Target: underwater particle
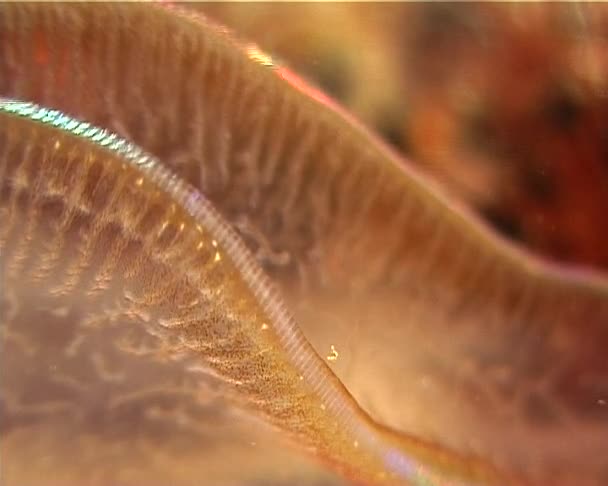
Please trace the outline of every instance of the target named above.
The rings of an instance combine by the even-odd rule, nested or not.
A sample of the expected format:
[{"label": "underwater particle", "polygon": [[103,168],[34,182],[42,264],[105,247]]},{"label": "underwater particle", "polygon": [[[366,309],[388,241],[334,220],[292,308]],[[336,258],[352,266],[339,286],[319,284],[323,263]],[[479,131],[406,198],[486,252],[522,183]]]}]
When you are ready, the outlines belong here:
[{"label": "underwater particle", "polygon": [[332,344],[330,347],[330,354],[325,358],[329,361],[335,361],[338,359],[339,355],[339,354],[334,345]]}]

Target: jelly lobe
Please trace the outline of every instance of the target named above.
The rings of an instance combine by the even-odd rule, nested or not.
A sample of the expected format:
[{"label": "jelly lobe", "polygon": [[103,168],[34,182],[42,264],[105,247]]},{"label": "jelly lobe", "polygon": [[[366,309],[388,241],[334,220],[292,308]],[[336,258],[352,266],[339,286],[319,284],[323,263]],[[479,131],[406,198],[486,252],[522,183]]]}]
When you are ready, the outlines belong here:
[{"label": "jelly lobe", "polygon": [[602,406],[608,372],[604,355],[608,340],[608,300],[604,278],[554,268],[500,241],[465,211],[378,144],[376,140],[281,67],[275,67],[255,49],[240,49],[224,32],[195,17],[150,6],[0,6],[0,92],[57,107],[117,131],[166,161],[178,174],[203,191],[244,236],[266,270],[276,278],[306,335],[323,355],[335,344],[341,355],[331,366],[355,397],[377,419],[407,433],[431,439],[464,453],[474,452],[514,472],[559,484],[595,484],[607,475],[605,460],[592,452],[606,447],[607,408]]},{"label": "jelly lobe", "polygon": [[[363,481],[393,483],[400,480],[425,480],[429,474],[418,469],[420,464],[398,445],[384,454],[386,439],[360,410],[330,370],[312,350],[257,265],[234,232],[203,197],[160,165],[158,161],[117,137],[90,125],[77,122],[57,112],[21,102],[0,102],[2,147],[1,183],[2,264],[5,269],[4,289],[17,289],[27,281],[53,283],[49,287],[32,285],[31,290],[65,297],[78,290],[97,303],[113,293],[121,303],[114,313],[145,315],[142,323],[150,334],[160,339],[162,351],[179,355],[181,347],[202,356],[223,379],[237,388],[241,400],[249,403],[273,423],[298,438],[308,448],[349,475]],[[19,332],[9,318],[5,323],[8,333]],[[66,241],[66,233],[78,233],[80,241]],[[108,243],[108,233],[113,241],[105,253],[99,246]],[[415,445],[424,454],[424,445]],[[36,295],[36,300],[49,297]]]},{"label": "jelly lobe", "polygon": [[[114,435],[135,435],[125,441],[134,448],[142,438],[150,444],[145,450],[151,458],[167,439],[175,449],[174,435],[186,435],[185,445],[177,441],[177,449],[200,450],[198,435],[209,441],[207,431],[197,432],[197,422],[214,413],[196,397],[202,381],[186,371],[203,355],[220,374],[242,390],[241,400],[248,398],[268,414],[278,413],[272,396],[263,396],[264,390],[290,394],[294,385],[305,385],[291,378],[277,351],[277,337],[271,328],[261,331],[263,314],[232,262],[231,255],[243,255],[206,201],[131,145],[89,125],[80,124],[60,114],[21,103],[3,102],[0,129],[2,159],[0,163],[0,262],[2,270],[3,402],[2,413],[3,478],[10,482],[11,459],[20,451],[15,439],[33,425],[39,437],[57,424],[67,424],[68,443],[88,444],[86,435],[97,435],[109,443],[112,451]],[[175,409],[186,421],[186,428],[170,417],[166,422],[176,430],[163,431],[161,421],[146,419],[148,412],[169,407],[162,400],[181,402],[185,406]],[[112,413],[123,401],[142,415]],[[90,447],[70,449],[77,464]],[[62,484],[78,483],[76,467]],[[87,374],[82,372],[96,358],[104,361]],[[58,473],[52,469],[50,477],[33,484],[52,484]],[[129,467],[115,459],[104,467]],[[259,291],[268,290],[261,276],[257,281]],[[97,469],[104,465],[103,457],[92,461]],[[84,472],[84,481],[89,483],[96,475]],[[287,419],[288,403],[283,404],[281,416]],[[81,136],[63,133],[54,124]],[[141,336],[136,327],[144,327],[148,335]],[[23,114],[39,121],[15,118]],[[28,468],[39,466],[32,457]],[[170,474],[165,483],[176,484]],[[54,449],[42,454],[52,458]],[[248,369],[253,376],[242,375]],[[200,425],[209,426],[209,418]]]}]

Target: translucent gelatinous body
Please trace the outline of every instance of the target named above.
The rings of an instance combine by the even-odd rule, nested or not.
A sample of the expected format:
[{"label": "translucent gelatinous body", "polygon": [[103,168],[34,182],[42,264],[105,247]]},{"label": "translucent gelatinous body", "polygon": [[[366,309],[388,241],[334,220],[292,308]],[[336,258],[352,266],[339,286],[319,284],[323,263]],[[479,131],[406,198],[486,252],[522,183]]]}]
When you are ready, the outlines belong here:
[{"label": "translucent gelatinous body", "polygon": [[[30,306],[34,311],[70,315],[76,306],[75,293],[84,299],[89,319],[82,317],[71,338],[87,339],[87,331],[81,333],[77,327],[102,327],[105,313],[113,313],[119,327],[121,316],[136,315],[154,340],[157,351],[179,356],[181,352],[200,356],[222,380],[232,385],[239,398],[284,431],[297,437],[301,444],[356,478],[392,483],[418,476],[416,461],[395,442],[389,456],[385,458],[385,437],[358,408],[340,383],[312,349],[239,238],[200,193],[184,184],[153,158],[108,132],[73,120],[59,112],[9,100],[0,104],[3,119],[2,210],[3,233],[0,245],[5,272],[3,288],[7,289],[7,305],[18,315],[28,292],[55,308]],[[26,388],[17,386],[15,395],[9,392],[8,423],[19,414]],[[20,335],[19,319],[10,318],[3,324],[10,335]],[[408,468],[392,467],[406,460]],[[17,370],[9,366],[9,373],[19,375]],[[118,370],[119,375],[129,374],[129,370]],[[414,452],[422,446],[412,443]]]},{"label": "translucent gelatinous body", "polygon": [[[595,452],[606,447],[608,408],[602,405],[608,390],[607,376],[608,314],[607,285],[601,277],[556,269],[498,240],[468,214],[379,145],[370,135],[318,98],[284,81],[294,79],[251,50],[240,50],[225,34],[199,19],[152,6],[0,6],[0,94],[41,102],[115,130],[161,158],[182,178],[199,188],[234,226],[280,288],[302,331],[322,357],[335,345],[340,357],[329,364],[357,401],[376,421],[369,420],[316,355],[275,300],[255,291],[259,271],[246,278],[249,258],[238,264],[243,248],[228,252],[236,267],[226,279],[253,299],[246,307],[239,299],[217,304],[216,312],[232,316],[234,322],[249,322],[252,335],[220,334],[238,326],[221,326],[211,334],[223,344],[204,348],[222,378],[251,398],[257,410],[297,437],[308,437],[308,449],[357,480],[388,482],[413,474],[418,460],[460,471],[456,476],[474,478],[477,462],[458,459],[477,456],[512,476],[541,484],[602,484],[608,475],[606,460]],[[272,345],[268,364],[252,367],[278,383],[242,379],[255,354]],[[163,323],[175,325],[190,353],[195,340],[185,314]],[[135,227],[137,204],[116,216],[125,228]],[[444,447],[447,453],[380,427],[377,422]],[[210,224],[210,237],[223,246],[235,236],[219,237],[227,226]],[[162,296],[170,285],[161,272],[148,291]],[[191,192],[172,192],[181,211],[189,208]],[[268,403],[268,392],[255,388],[264,384],[286,400]],[[75,220],[53,207],[63,219],[60,234]],[[492,466],[481,472],[498,485],[519,480],[493,480]],[[221,359],[236,352],[242,350],[246,360]],[[208,269],[221,262],[211,250]],[[292,413],[296,405],[315,412]],[[109,255],[123,254],[114,247]],[[20,256],[10,261],[30,261]]]}]

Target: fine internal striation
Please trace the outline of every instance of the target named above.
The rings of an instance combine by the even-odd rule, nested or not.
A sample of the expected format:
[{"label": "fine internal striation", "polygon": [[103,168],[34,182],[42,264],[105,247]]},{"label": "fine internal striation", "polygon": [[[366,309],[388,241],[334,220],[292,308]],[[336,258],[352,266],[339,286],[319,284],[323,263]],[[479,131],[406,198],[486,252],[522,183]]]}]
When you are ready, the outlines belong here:
[{"label": "fine internal striation", "polygon": [[[138,437],[153,442],[149,435],[163,435],[147,422],[163,404],[195,427],[185,427],[188,435],[195,435],[205,409],[199,398],[199,381],[189,371],[199,359],[242,407],[251,410],[298,442],[301,448],[328,462],[347,476],[379,483],[403,482],[417,476],[417,466],[463,472],[468,475],[489,474],[464,460],[402,437],[392,436],[370,421],[305,339],[273,287],[234,232],[203,196],[138,148],[101,129],[74,120],[57,111],[15,101],[0,102],[4,156],[2,161],[1,248],[6,306],[3,330],[8,339],[5,365],[10,377],[5,393],[5,453],[11,462],[23,425],[37,424],[43,437],[54,420],[65,421],[80,435],[95,434],[128,437],[136,422],[143,428]],[[109,423],[107,416],[126,403],[131,406],[133,424]],[[20,373],[19,360],[27,359],[23,352],[48,367],[49,379],[43,371]],[[385,453],[390,446],[390,461],[412,463],[405,469],[393,468]],[[168,383],[156,383],[153,370],[158,367]],[[95,405],[85,403],[96,395]],[[21,349],[12,350],[11,340]]]},{"label": "fine internal striation", "polygon": [[[596,451],[605,449],[608,424],[608,363],[604,358],[608,342],[608,290],[603,277],[554,267],[500,241],[467,212],[384,148],[362,128],[256,50],[240,48],[225,32],[201,18],[152,5],[6,5],[0,7],[0,94],[44,103],[118,132],[160,158],[183,179],[198,188],[239,233],[278,287],[304,334],[322,357],[335,345],[340,355],[331,368],[364,410],[380,423],[441,445],[464,456],[478,456],[508,472],[541,484],[603,484],[608,477],[606,460]],[[74,229],[83,215],[48,201],[48,224],[57,225],[57,247],[40,262],[42,274],[67,257],[66,235],[82,236]],[[84,253],[107,263],[103,275],[113,275],[120,254],[139,253],[127,242],[113,246],[112,228],[106,228]],[[13,238],[10,276],[39,263]],[[160,300],[172,283],[171,278],[150,281],[150,293]],[[18,224],[13,221],[2,228],[21,227],[23,242],[38,234],[37,223]],[[220,335],[218,354],[241,344],[239,334]],[[24,192],[10,204],[27,206],[27,215],[36,216]],[[306,383],[313,389],[331,375],[322,374]],[[78,276],[81,263],[74,262],[63,271]],[[288,351],[300,348],[300,339],[283,343]],[[128,210],[131,218],[141,217],[137,203]],[[97,278],[91,269],[81,277],[85,282]],[[79,292],[80,280],[72,276],[71,288]],[[75,188],[81,179],[74,173],[71,180]],[[27,178],[19,174],[15,188]],[[389,461],[398,470],[400,461]]]}]

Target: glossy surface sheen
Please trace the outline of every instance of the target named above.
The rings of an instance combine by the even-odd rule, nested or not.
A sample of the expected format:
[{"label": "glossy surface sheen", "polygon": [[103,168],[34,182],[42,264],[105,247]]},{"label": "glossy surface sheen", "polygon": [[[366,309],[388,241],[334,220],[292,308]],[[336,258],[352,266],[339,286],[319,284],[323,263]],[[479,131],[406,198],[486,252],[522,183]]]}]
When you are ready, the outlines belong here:
[{"label": "glossy surface sheen", "polygon": [[[1,118],[0,200],[2,287],[2,452],[7,484],[195,484],[202,479],[229,484],[264,479],[318,481],[320,473],[302,460],[286,467],[287,451],[278,451],[271,432],[248,416],[252,413],[291,438],[291,443],[351,479],[368,483],[457,484],[602,484],[608,481],[608,463],[601,452],[608,447],[608,284],[601,277],[554,268],[502,242],[338,111],[324,98],[254,48],[242,49],[204,20],[152,5],[4,5],[0,6],[0,95],[45,104],[118,133],[157,157],[181,178],[172,177],[156,160],[112,144],[96,132],[75,134],[57,112],[35,122],[35,109],[7,103]],[[238,231],[282,296],[276,296],[244,246],[208,203],[182,180],[199,189]],[[243,466],[236,471],[226,454]],[[244,415],[228,403],[250,411]]]}]

